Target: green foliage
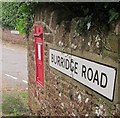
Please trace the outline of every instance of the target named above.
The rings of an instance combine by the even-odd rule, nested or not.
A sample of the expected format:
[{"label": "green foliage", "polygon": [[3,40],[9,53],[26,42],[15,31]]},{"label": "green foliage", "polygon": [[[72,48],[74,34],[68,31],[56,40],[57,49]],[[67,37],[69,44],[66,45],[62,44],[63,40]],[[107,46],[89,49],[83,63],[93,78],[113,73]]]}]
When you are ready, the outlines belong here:
[{"label": "green foliage", "polygon": [[[115,22],[120,16],[120,8],[118,3],[80,3],[76,2],[72,3],[57,2],[51,3],[33,2],[3,2],[2,4],[2,8],[0,8],[0,11],[2,11],[2,24],[4,27],[8,27],[11,29],[16,29],[20,31],[20,32],[28,35],[29,34],[29,30],[31,27],[33,23],[33,19],[34,13],[42,7],[46,8],[51,7],[53,11],[57,9],[60,11],[64,11],[62,13],[60,12],[59,16],[57,19],[59,24],[63,21],[67,22],[72,20],[72,18],[80,17],[79,18],[78,25],[79,27],[77,28],[81,33],[86,32],[87,24],[89,22],[91,23],[91,27],[95,25],[102,28],[105,24],[108,28],[109,24]],[[67,11],[69,11],[69,14],[67,14],[66,10]],[[64,17],[63,13],[67,15]],[[66,13],[64,13],[65,11]],[[0,17],[1,19],[1,15]]]},{"label": "green foliage", "polygon": [[30,20],[32,17],[30,6],[32,4],[28,2],[3,2],[2,5],[2,23],[3,27],[7,27],[11,29],[16,29],[22,33],[26,34],[27,21],[28,17]]},{"label": "green foliage", "polygon": [[24,30],[26,26],[26,24],[25,20],[18,18],[17,20],[16,29],[20,32],[24,34],[25,32],[25,30]]},{"label": "green foliage", "polygon": [[2,5],[0,3],[0,25],[2,22]]},{"label": "green foliage", "polygon": [[18,91],[14,92],[4,92],[2,95],[2,101],[3,99],[2,106],[2,111],[3,115],[14,116],[20,116],[27,112],[28,108],[28,100],[27,102],[28,95],[27,91],[23,91],[19,92]]},{"label": "green foliage", "polygon": [[16,3],[13,4],[12,2],[7,2],[9,3],[2,3],[2,25],[5,27],[9,27],[13,29],[15,28],[16,21],[17,17],[17,14],[16,13],[19,6],[19,2],[18,4]]},{"label": "green foliage", "polygon": [[109,12],[110,15],[108,23],[110,23],[115,20],[118,19],[119,15],[119,13],[114,9],[110,9]]}]

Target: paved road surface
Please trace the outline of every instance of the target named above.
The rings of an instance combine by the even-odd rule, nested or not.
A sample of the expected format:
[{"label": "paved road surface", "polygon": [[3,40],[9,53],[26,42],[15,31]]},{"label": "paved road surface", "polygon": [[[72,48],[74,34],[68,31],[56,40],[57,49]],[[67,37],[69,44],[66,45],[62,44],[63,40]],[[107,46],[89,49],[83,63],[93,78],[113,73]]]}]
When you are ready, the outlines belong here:
[{"label": "paved road surface", "polygon": [[[7,44],[1,44],[0,42],[0,47],[2,47],[2,51],[0,51],[0,55],[2,55],[2,60],[1,60],[1,57],[0,59],[0,63],[1,65],[1,61],[2,61],[2,89],[5,90],[22,90],[27,89],[27,52],[26,48],[22,47],[21,47],[18,45],[9,44],[5,45]],[[1,79],[1,75],[0,77]]]}]

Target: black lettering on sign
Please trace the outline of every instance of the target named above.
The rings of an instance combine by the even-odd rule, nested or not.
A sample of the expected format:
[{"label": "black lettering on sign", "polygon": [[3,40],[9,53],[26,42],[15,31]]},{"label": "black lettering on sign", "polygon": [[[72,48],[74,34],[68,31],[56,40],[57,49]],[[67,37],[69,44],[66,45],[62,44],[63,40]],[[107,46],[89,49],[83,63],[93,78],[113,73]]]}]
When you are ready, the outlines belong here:
[{"label": "black lettering on sign", "polygon": [[54,58],[54,62],[56,65],[57,61],[57,59],[55,62],[55,55],[53,56]]},{"label": "black lettering on sign", "polygon": [[90,82],[93,78],[93,71],[90,67],[87,71],[87,77]]},{"label": "black lettering on sign", "polygon": [[61,57],[60,62],[62,67],[64,68],[64,63],[63,65],[64,61],[63,63],[63,57]]},{"label": "black lettering on sign", "polygon": [[93,81],[94,84],[95,80],[99,86],[99,81],[98,70],[96,70]]},{"label": "black lettering on sign", "polygon": [[86,66],[82,65],[82,78],[84,74],[84,76],[85,80],[86,78]]},{"label": "black lettering on sign", "polygon": [[63,64],[64,62],[63,67],[66,68],[65,61],[66,61],[64,57],[63,62]]},{"label": "black lettering on sign", "polygon": [[[103,89],[104,88],[107,86],[108,78],[107,80],[107,75],[105,73],[101,73],[101,78],[100,85]],[[103,83],[103,81],[104,81],[104,82]]]},{"label": "black lettering on sign", "polygon": [[75,74],[78,74],[77,69],[78,64],[79,63],[75,62]]},{"label": "black lettering on sign", "polygon": [[54,62],[54,58],[52,53],[51,55],[51,60],[52,64]]},{"label": "black lettering on sign", "polygon": [[70,60],[66,59],[66,68],[68,71],[69,67],[69,61]]},{"label": "black lettering on sign", "polygon": [[71,60],[70,65],[70,69],[72,73],[74,70],[74,63],[72,58]]},{"label": "black lettering on sign", "polygon": [[58,57],[57,55],[57,65],[61,66],[60,59],[59,55]]},{"label": "black lettering on sign", "polygon": [[93,82],[94,83],[98,83],[96,84],[103,88],[106,88],[108,81],[107,75],[105,73],[101,72],[99,77],[98,69],[97,71],[96,69],[95,73],[93,72],[92,68],[91,68],[86,69],[88,68],[84,65],[82,65],[82,77],[86,78],[84,79],[88,79],[88,80]]}]

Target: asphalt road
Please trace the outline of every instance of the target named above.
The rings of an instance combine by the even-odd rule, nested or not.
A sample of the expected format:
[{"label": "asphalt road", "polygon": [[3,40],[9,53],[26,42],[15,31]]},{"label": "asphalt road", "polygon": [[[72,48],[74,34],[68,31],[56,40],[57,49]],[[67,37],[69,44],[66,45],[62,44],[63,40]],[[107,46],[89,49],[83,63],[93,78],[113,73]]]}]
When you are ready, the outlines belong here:
[{"label": "asphalt road", "polygon": [[2,81],[2,88],[3,92],[5,90],[9,91],[10,90],[23,90],[27,89],[28,85],[27,82],[28,84],[27,79],[28,81],[27,74],[27,49],[25,47],[21,47],[18,45],[9,44],[5,45],[7,44],[1,44],[0,42],[0,46],[2,50],[1,52],[0,50],[0,55],[2,55],[2,57],[0,59],[0,65],[2,62],[2,68],[0,68],[0,70],[2,73],[2,78],[0,75],[0,77]]}]

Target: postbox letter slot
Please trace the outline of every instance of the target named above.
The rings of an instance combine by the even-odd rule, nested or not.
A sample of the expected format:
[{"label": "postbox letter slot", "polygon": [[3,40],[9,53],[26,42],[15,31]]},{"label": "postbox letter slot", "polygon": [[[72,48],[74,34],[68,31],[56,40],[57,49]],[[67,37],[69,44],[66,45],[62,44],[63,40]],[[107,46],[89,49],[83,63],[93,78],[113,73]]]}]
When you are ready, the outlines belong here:
[{"label": "postbox letter slot", "polygon": [[41,44],[38,44],[38,59],[41,60]]}]

